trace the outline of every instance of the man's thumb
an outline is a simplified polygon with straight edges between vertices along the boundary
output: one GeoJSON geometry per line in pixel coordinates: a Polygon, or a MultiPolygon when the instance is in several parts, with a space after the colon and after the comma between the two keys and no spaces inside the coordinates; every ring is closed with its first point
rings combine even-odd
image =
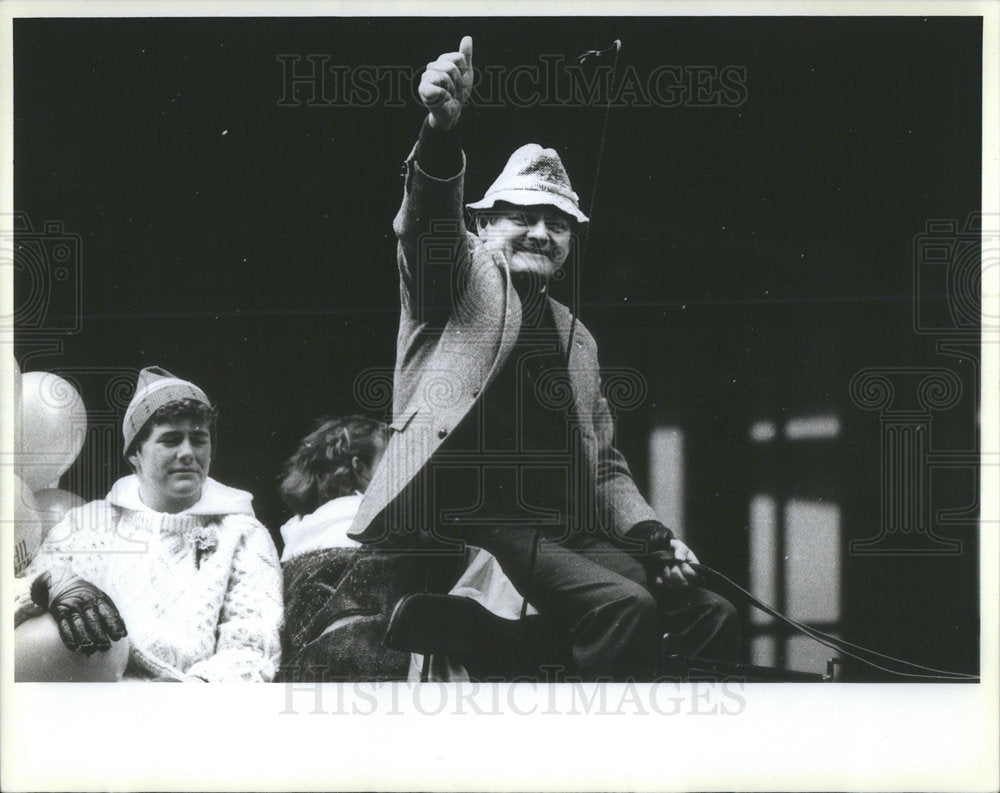
{"type": "Polygon", "coordinates": [[[464,36],[461,41],[459,48],[460,53],[464,56],[469,67],[472,68],[473,48],[473,41],[471,36],[464,36]]]}

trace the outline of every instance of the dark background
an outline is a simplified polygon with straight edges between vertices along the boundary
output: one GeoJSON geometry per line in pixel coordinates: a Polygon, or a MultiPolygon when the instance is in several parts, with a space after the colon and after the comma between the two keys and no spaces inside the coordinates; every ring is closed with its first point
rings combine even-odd
{"type": "MultiPolygon", "coordinates": [[[[401,194],[400,169],[423,115],[407,93],[401,106],[307,106],[308,91],[287,97],[281,56],[325,55],[331,65],[421,66],[472,34],[477,68],[540,64],[540,55],[574,55],[622,39],[619,76],[630,63],[642,77],[660,64],[746,68],[745,101],[738,106],[616,107],[610,111],[587,260],[572,276],[582,287],[580,314],[599,342],[604,366],[641,371],[649,390],[643,405],[619,415],[618,439],[642,490],[648,480],[647,437],[655,423],[684,429],[687,537],[704,562],[746,582],[748,501],[756,492],[839,504],[843,539],[841,636],[923,663],[964,671],[978,669],[978,570],[975,467],[953,467],[931,478],[931,510],[966,508],[966,521],[934,530],[964,542],[961,554],[852,556],[846,542],[877,536],[880,524],[880,417],[852,403],[848,383],[865,367],[949,367],[960,379],[964,394],[955,406],[934,414],[932,445],[938,449],[977,450],[976,344],[959,357],[937,347],[955,329],[919,334],[914,326],[914,240],[934,218],[964,222],[980,205],[981,24],[977,18],[739,19],[19,19],[14,21],[15,206],[42,236],[47,220],[80,237],[79,265],[49,291],[40,309],[21,325],[16,352],[22,369],[58,371],[77,383],[95,423],[105,422],[61,484],[87,498],[101,497],[124,468],[115,450],[129,392],[108,387],[110,380],[156,364],[199,384],[222,406],[213,476],[254,493],[258,516],[274,531],[288,517],[277,496],[276,473],[316,415],[359,411],[354,379],[365,369],[393,366],[398,305],[392,220],[401,194]],[[836,415],[842,430],[833,444],[762,447],[749,440],[750,424],[812,414],[836,415]]],[[[518,107],[471,107],[464,120],[468,200],[479,197],[515,147],[529,140],[558,147],[585,209],[591,202],[604,113],[602,106],[518,107]]],[[[948,278],[922,299],[948,318],[948,278]]],[[[16,303],[36,286],[15,268],[16,303]]]]}

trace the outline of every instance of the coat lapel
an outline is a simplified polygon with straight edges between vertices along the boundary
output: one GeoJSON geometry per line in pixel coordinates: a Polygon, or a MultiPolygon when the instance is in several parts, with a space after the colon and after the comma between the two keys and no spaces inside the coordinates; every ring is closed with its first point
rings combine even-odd
{"type": "MultiPolygon", "coordinates": [[[[572,321],[572,316],[569,310],[563,305],[549,296],[549,304],[551,308],[554,324],[558,335],[560,351],[565,362],[566,356],[567,344],[569,344],[569,334],[572,321]]],[[[576,353],[579,346],[578,339],[574,345],[575,349],[570,353],[570,357],[567,363],[568,367],[572,372],[572,366],[576,359],[576,353]]],[[[571,380],[575,379],[571,375],[571,380]]]]}
{"type": "Polygon", "coordinates": [[[501,268],[504,278],[504,309],[503,314],[504,320],[501,330],[499,350],[485,381],[481,386],[484,390],[507,361],[519,336],[522,317],[522,308],[520,298],[513,286],[509,269],[505,260],[502,264],[494,260],[497,266],[501,268]]]}

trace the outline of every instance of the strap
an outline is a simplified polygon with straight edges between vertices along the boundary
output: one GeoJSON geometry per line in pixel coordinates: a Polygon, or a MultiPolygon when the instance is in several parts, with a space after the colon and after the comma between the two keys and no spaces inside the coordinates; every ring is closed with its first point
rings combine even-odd
{"type": "Polygon", "coordinates": [[[709,583],[720,584],[741,594],[743,599],[759,610],[777,619],[819,643],[882,671],[901,677],[920,679],[950,681],[979,682],[979,676],[970,674],[937,669],[914,663],[872,650],[832,636],[793,620],[758,599],[749,592],[724,575],[703,564],[689,563],[691,567],[709,583]],[[925,674],[892,669],[875,662],[858,653],[866,654],[890,661],[908,668],[922,670],[933,674],[925,674]]]}

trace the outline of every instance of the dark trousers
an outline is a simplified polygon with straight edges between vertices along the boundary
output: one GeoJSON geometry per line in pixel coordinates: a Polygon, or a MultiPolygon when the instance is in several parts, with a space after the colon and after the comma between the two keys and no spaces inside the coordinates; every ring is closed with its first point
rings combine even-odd
{"type": "Polygon", "coordinates": [[[707,590],[691,585],[650,591],[644,565],[601,537],[576,538],[564,543],[539,535],[537,550],[533,549],[537,532],[532,526],[502,525],[484,527],[464,527],[451,535],[492,552],[515,587],[557,629],[564,630],[570,638],[574,675],[586,680],[649,681],[657,677],[663,633],[670,633],[672,646],[686,656],[738,662],[741,653],[737,612],[727,600],[707,590]]]}

